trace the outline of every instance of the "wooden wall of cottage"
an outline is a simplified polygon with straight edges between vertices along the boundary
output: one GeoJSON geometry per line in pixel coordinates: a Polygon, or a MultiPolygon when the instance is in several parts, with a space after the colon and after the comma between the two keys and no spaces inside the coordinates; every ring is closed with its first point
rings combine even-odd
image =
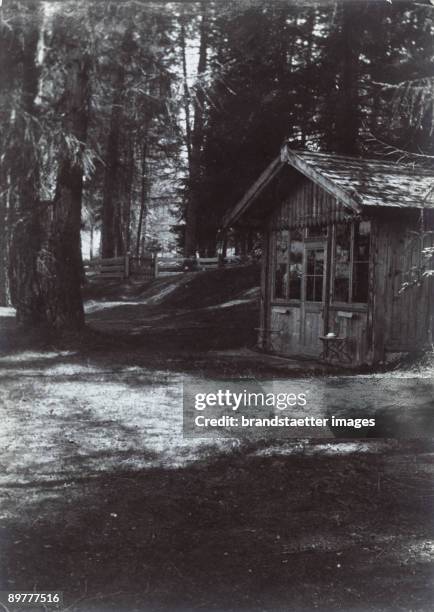
{"type": "Polygon", "coordinates": [[[382,361],[397,353],[406,353],[421,350],[430,344],[432,310],[434,305],[432,277],[422,277],[423,267],[423,249],[433,245],[433,231],[434,225],[430,216],[424,233],[419,223],[420,211],[402,211],[391,211],[387,214],[385,210],[376,216],[375,230],[373,237],[373,254],[375,270],[375,284],[373,288],[373,309],[375,326],[374,345],[374,361],[382,361]]]}
{"type": "Polygon", "coordinates": [[[369,269],[369,294],[366,304],[334,303],[332,299],[331,273],[334,263],[332,248],[332,234],[337,224],[350,223],[358,217],[333,196],[311,181],[304,179],[285,197],[274,208],[268,219],[265,233],[261,296],[261,318],[259,344],[264,350],[283,355],[302,355],[315,358],[324,357],[324,343],[320,338],[330,331],[347,339],[346,350],[340,359],[330,354],[327,359],[349,365],[371,364],[385,361],[391,354],[414,351],[427,344],[432,304],[432,283],[426,279],[421,285],[412,282],[421,263],[422,251],[419,230],[419,212],[409,210],[372,208],[363,216],[371,221],[371,243],[369,269]],[[283,229],[298,229],[303,231],[305,248],[319,240],[325,243],[325,298],[323,302],[277,300],[273,298],[273,265],[275,232],[283,229]],[[321,235],[321,229],[328,227],[327,237],[321,235]],[[403,290],[405,282],[410,282],[408,289],[403,290]]]}

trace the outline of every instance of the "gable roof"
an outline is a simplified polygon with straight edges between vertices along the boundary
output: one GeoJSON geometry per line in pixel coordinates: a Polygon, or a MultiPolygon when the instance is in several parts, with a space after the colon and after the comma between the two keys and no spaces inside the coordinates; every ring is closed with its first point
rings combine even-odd
{"type": "Polygon", "coordinates": [[[282,148],[280,156],[273,161],[230,212],[223,218],[225,227],[237,221],[250,207],[263,190],[278,173],[288,164],[316,183],[326,191],[337,198],[343,205],[357,213],[365,207],[434,208],[434,171],[424,169],[413,165],[409,166],[393,162],[306,151],[293,151],[285,144],[282,148]]]}

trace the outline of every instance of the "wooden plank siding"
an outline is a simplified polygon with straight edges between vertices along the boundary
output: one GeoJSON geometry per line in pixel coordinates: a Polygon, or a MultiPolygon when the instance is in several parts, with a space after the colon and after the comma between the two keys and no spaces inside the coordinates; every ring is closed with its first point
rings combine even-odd
{"type": "Polygon", "coordinates": [[[343,222],[354,218],[354,214],[345,207],[333,196],[327,193],[320,187],[304,178],[274,211],[271,216],[271,229],[299,228],[308,227],[319,225],[326,225],[332,222],[343,222]]]}
{"type": "Polygon", "coordinates": [[[334,199],[338,199],[345,204],[347,208],[357,213],[361,211],[359,199],[356,193],[350,193],[346,190],[342,189],[336,182],[331,180],[321,172],[318,172],[314,166],[306,162],[298,153],[291,151],[287,145],[284,145],[281,150],[281,160],[288,163],[309,179],[311,183],[318,187],[322,192],[332,196],[334,199]]]}
{"type": "Polygon", "coordinates": [[[382,219],[377,222],[378,234],[378,245],[376,251],[376,279],[375,312],[376,360],[383,360],[387,353],[416,351],[424,347],[428,342],[428,331],[432,305],[432,281],[426,278],[422,284],[413,286],[402,292],[404,282],[411,280],[412,271],[420,268],[422,256],[422,245],[419,238],[413,233],[415,226],[403,230],[402,223],[382,219]]]}

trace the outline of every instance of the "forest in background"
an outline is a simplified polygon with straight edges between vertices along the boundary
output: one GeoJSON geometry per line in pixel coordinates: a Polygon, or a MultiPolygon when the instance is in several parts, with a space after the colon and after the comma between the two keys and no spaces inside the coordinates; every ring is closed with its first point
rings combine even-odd
{"type": "MultiPolygon", "coordinates": [[[[285,138],[291,147],[429,163],[433,154],[433,6],[428,2],[353,1],[317,2],[274,0],[151,2],[132,0],[3,0],[0,17],[0,156],[0,302],[15,306],[19,325],[77,330],[84,325],[81,291],[83,277],[80,231],[101,232],[101,257],[111,257],[129,252],[138,255],[159,247],[158,236],[150,230],[153,216],[164,205],[178,218],[174,239],[187,258],[196,252],[210,256],[215,254],[222,216],[234,204],[276,154],[285,138]]],[[[252,236],[236,235],[232,238],[242,252],[252,247],[252,236]]]]}

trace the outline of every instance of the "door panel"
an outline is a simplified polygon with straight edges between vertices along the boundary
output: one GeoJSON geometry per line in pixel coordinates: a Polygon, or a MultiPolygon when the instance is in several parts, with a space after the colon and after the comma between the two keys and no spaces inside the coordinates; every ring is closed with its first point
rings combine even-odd
{"type": "Polygon", "coordinates": [[[326,246],[325,242],[317,242],[311,243],[307,242],[304,248],[304,277],[302,297],[301,318],[301,332],[300,343],[302,352],[316,357],[320,355],[322,348],[319,336],[323,334],[324,325],[323,316],[324,310],[326,246]]]}
{"type": "Polygon", "coordinates": [[[321,342],[319,338],[323,333],[323,318],[322,311],[312,311],[306,307],[305,312],[303,330],[303,339],[302,352],[314,356],[319,356],[322,350],[321,342]]]}
{"type": "Polygon", "coordinates": [[[300,307],[288,306],[282,307],[272,307],[271,312],[271,325],[270,344],[271,350],[279,354],[288,355],[300,353],[300,333],[301,319],[300,315],[301,311],[300,307]]]}

